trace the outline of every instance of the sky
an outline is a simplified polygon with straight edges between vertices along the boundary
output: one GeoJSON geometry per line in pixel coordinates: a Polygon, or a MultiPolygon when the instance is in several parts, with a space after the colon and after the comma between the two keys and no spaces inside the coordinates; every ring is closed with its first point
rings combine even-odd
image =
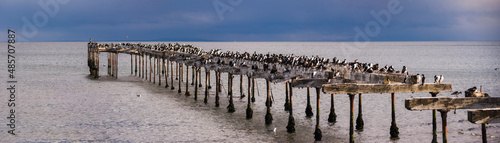
{"type": "Polygon", "coordinates": [[[0,35],[0,41],[7,41],[7,28],[16,31],[17,41],[46,42],[69,41],[87,41],[91,38],[98,41],[500,41],[500,1],[496,0],[357,0],[252,0],[139,0],[67,0],[0,0],[0,29],[5,29],[5,33],[0,35]]]}

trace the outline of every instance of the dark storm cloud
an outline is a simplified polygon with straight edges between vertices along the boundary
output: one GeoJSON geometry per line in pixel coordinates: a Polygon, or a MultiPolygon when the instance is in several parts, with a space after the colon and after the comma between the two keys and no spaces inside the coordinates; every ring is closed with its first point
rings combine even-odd
{"type": "MultiPolygon", "coordinates": [[[[46,23],[33,24],[38,32],[24,35],[25,39],[29,41],[86,41],[89,37],[100,41],[129,40],[214,41],[353,41],[358,33],[353,29],[357,27],[366,35],[367,30],[372,30],[372,36],[368,37],[370,41],[407,41],[430,40],[500,40],[500,2],[494,1],[469,1],[465,0],[427,1],[390,0],[380,1],[370,1],[322,0],[306,1],[300,0],[290,1],[268,0],[193,0],[171,1],[148,0],[144,1],[120,0],[94,1],[60,0],[43,0],[37,1],[19,0],[0,1],[0,10],[2,22],[0,28],[4,29],[11,28],[21,31],[26,24],[24,18],[32,23],[37,21],[32,18],[37,14],[44,13],[48,16],[46,23]],[[388,3],[398,2],[402,12],[390,14],[391,18],[387,25],[381,25],[370,12],[388,11],[388,3]],[[53,17],[44,9],[43,3],[57,4],[58,10],[53,17]],[[377,22],[380,27],[365,27],[371,22],[377,22]],[[222,9],[223,13],[218,13],[217,9],[222,9]]],[[[44,17],[38,17],[38,21],[42,21],[44,17]]],[[[48,8],[54,10],[54,4],[48,8]]],[[[0,38],[6,39],[4,33],[0,38]]]]}

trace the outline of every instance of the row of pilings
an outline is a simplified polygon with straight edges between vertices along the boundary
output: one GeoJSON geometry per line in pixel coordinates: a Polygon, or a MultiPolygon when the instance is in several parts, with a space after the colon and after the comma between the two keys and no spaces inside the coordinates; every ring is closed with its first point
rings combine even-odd
{"type": "MultiPolygon", "coordinates": [[[[328,68],[317,68],[305,67],[294,65],[286,65],[250,59],[240,59],[222,54],[213,54],[221,51],[205,52],[194,48],[189,45],[168,45],[167,48],[160,48],[149,45],[119,44],[103,45],[92,42],[88,44],[89,54],[88,58],[91,77],[99,78],[99,52],[108,52],[108,75],[118,79],[118,54],[123,53],[130,54],[131,74],[150,82],[162,85],[162,80],[164,77],[164,87],[182,93],[187,96],[193,96],[194,100],[198,100],[199,92],[203,87],[202,83],[205,83],[203,102],[208,104],[209,90],[211,87],[211,73],[215,74],[215,89],[216,87],[214,106],[220,107],[220,98],[222,90],[223,77],[220,76],[222,72],[227,73],[227,94],[229,97],[229,102],[226,107],[228,112],[235,112],[233,97],[233,81],[234,77],[239,75],[240,79],[240,91],[241,99],[245,97],[243,91],[243,76],[247,77],[248,101],[246,111],[246,119],[253,119],[253,111],[251,102],[255,102],[256,78],[262,78],[266,80],[266,107],[265,124],[272,124],[273,118],[271,111],[272,104],[270,82],[285,82],[286,96],[284,107],[289,113],[288,123],[286,127],[287,131],[291,133],[295,132],[295,120],[293,114],[293,87],[291,84],[298,77],[302,77],[322,79],[332,79],[338,77],[354,76],[353,72],[348,64],[333,64],[329,63],[328,68]],[[191,87],[194,87],[194,93],[190,93],[190,79],[191,81],[191,87]],[[202,81],[202,68],[205,74],[205,81],[202,81]],[[174,80],[178,80],[177,85],[174,85],[174,80]],[[184,81],[185,85],[181,85],[184,81]]],[[[307,117],[311,117],[314,115],[310,100],[311,88],[314,88],[316,95],[316,124],[314,134],[315,141],[320,141],[322,138],[322,132],[320,128],[320,96],[321,86],[303,85],[299,87],[306,87],[307,91],[307,103],[305,112],[307,117]]],[[[350,104],[350,142],[353,142],[354,122],[353,108],[355,93],[349,94],[350,104]]],[[[396,125],[394,109],[394,92],[392,95],[392,109],[391,138],[398,138],[399,131],[396,125]]],[[[356,129],[362,132],[364,124],[362,116],[361,103],[361,94],[359,94],[359,112],[356,121],[356,129]]],[[[328,122],[332,123],[336,122],[337,115],[335,114],[334,95],[331,94],[331,100],[330,112],[328,122]]]]}

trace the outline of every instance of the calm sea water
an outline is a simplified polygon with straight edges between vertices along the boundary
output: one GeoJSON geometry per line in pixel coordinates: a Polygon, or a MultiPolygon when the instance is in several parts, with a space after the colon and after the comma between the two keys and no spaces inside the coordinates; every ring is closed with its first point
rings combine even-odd
{"type": "MultiPolygon", "coordinates": [[[[0,130],[0,142],[312,142],[316,118],[306,118],[304,112],[306,105],[306,89],[294,89],[294,110],[297,132],[292,134],[286,133],[288,114],[283,107],[285,96],[283,83],[272,84],[273,95],[275,100],[272,109],[274,119],[273,124],[268,126],[264,125],[265,107],[265,80],[257,79],[259,90],[254,104],[254,118],[249,120],[245,119],[246,99],[239,99],[239,77],[236,77],[234,89],[236,112],[231,114],[226,111],[227,98],[222,98],[220,108],[214,107],[214,95],[210,97],[208,104],[203,104],[201,93],[198,101],[193,100],[193,96],[186,97],[182,94],[177,94],[177,83],[173,91],[146,81],[130,74],[130,56],[123,54],[119,56],[119,79],[114,79],[106,76],[106,54],[101,54],[101,77],[98,81],[88,78],[86,42],[52,42],[36,43],[16,43],[17,66],[16,127],[17,136],[11,136],[6,125],[8,113],[6,104],[1,104],[0,111],[2,116],[0,130]],[[276,127],[276,132],[271,131],[276,127]]],[[[230,51],[291,54],[343,59],[391,65],[400,70],[404,64],[412,74],[426,74],[429,80],[435,75],[443,75],[446,82],[453,82],[453,90],[463,91],[474,86],[483,86],[483,91],[493,96],[500,96],[500,70],[494,70],[500,67],[500,42],[371,42],[365,47],[355,47],[351,42],[188,42],[207,50],[216,48],[230,51]]],[[[432,138],[431,111],[410,111],[404,108],[404,100],[413,97],[429,97],[429,93],[396,93],[396,118],[400,133],[400,140],[390,140],[389,135],[391,108],[390,94],[363,94],[363,114],[366,128],[361,132],[355,132],[355,142],[430,142],[432,138]]],[[[321,100],[320,124],[325,142],[347,142],[349,138],[349,101],[347,95],[335,95],[335,105],[338,122],[334,124],[327,123],[331,96],[322,93],[321,100]]],[[[480,126],[467,121],[466,109],[448,113],[448,142],[481,142],[480,126]]],[[[500,124],[488,124],[487,129],[489,142],[500,142],[500,124]]],[[[438,140],[441,141],[441,124],[438,112],[438,140]]],[[[316,97],[312,96],[313,110],[316,106],[316,97]]],[[[448,91],[437,96],[451,96],[448,91]]],[[[0,69],[6,72],[6,61],[0,69]]],[[[1,96],[4,103],[8,100],[8,96],[1,96]]],[[[2,50],[2,57],[6,57],[6,50],[2,50]]],[[[2,87],[6,88],[7,84],[2,81],[2,87]]],[[[4,90],[2,95],[7,95],[8,91],[4,90]]],[[[355,116],[358,110],[356,105],[355,116]]]]}

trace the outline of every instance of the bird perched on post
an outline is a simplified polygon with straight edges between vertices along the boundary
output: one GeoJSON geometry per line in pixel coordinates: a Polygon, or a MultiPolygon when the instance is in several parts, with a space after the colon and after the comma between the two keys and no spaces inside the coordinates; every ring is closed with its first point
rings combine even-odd
{"type": "Polygon", "coordinates": [[[422,74],[422,85],[424,85],[426,78],[424,74],[422,74]]]}
{"type": "Polygon", "coordinates": [[[401,72],[402,74],[406,74],[407,73],[407,69],[406,66],[403,66],[403,68],[401,72]]]}
{"type": "Polygon", "coordinates": [[[444,78],[441,74],[439,77],[439,84],[441,84],[444,79],[444,78]]]}
{"type": "Polygon", "coordinates": [[[439,82],[439,78],[436,74],[434,77],[434,83],[438,83],[439,82]]]}
{"type": "Polygon", "coordinates": [[[420,84],[419,83],[421,79],[421,78],[420,74],[415,75],[417,76],[416,84],[420,84]]]}

